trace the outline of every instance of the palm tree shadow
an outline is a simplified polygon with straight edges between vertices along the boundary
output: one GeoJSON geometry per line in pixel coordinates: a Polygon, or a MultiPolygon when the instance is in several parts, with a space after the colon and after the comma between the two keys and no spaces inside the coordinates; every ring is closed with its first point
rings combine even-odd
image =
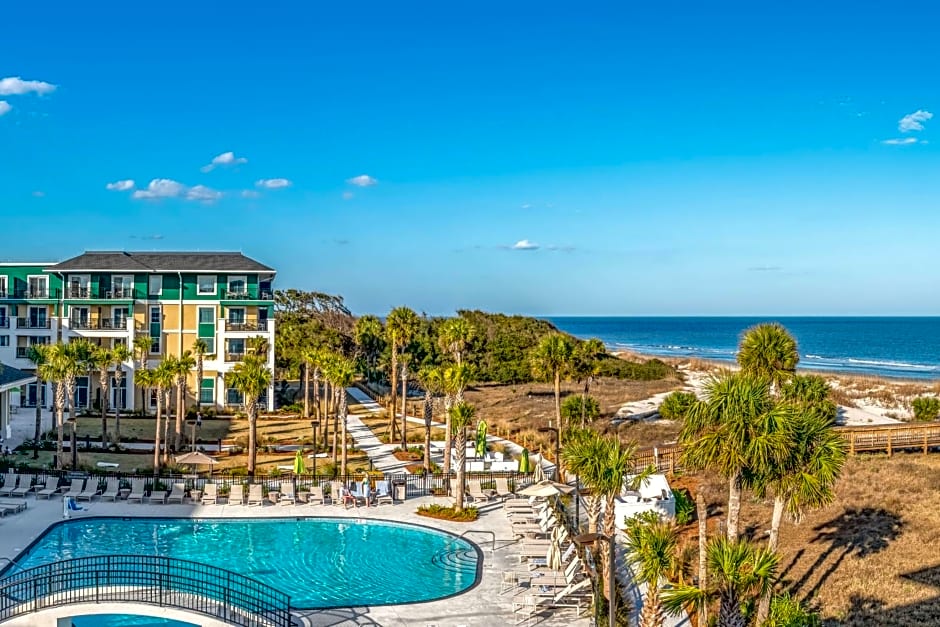
{"type": "Polygon", "coordinates": [[[806,569],[802,577],[790,587],[790,591],[795,594],[808,584],[810,579],[832,555],[836,555],[835,559],[819,577],[811,589],[805,593],[804,598],[808,600],[814,597],[847,556],[866,557],[884,550],[899,537],[905,523],[899,515],[881,508],[850,508],[836,517],[815,527],[816,536],[809,543],[822,543],[828,545],[810,567],[806,569]]]}
{"type": "MultiPolygon", "coordinates": [[[[937,624],[937,618],[940,614],[940,595],[901,606],[887,607],[884,600],[865,596],[853,596],[850,600],[850,606],[848,612],[840,620],[830,619],[824,622],[825,627],[881,625],[916,626],[937,624]]],[[[940,564],[900,576],[904,578],[935,589],[940,588],[940,564]]]]}

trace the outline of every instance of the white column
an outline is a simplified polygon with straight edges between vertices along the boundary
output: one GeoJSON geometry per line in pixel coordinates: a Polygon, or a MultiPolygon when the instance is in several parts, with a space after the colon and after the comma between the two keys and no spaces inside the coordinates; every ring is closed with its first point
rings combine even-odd
{"type": "Polygon", "coordinates": [[[270,348],[268,352],[268,362],[267,366],[272,374],[271,383],[268,390],[267,399],[267,411],[274,411],[274,398],[275,380],[274,376],[275,368],[275,322],[273,318],[268,320],[268,340],[270,348]]]}

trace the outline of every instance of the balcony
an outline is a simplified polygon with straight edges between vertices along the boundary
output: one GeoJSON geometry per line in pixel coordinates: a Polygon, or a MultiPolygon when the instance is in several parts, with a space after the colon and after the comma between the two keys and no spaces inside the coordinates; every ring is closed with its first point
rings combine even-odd
{"type": "Polygon", "coordinates": [[[51,329],[51,318],[41,319],[19,317],[17,320],[17,329],[51,329]]]}
{"type": "Polygon", "coordinates": [[[232,290],[225,288],[220,288],[220,298],[223,300],[273,300],[273,291],[269,290],[260,290],[256,287],[249,287],[237,290],[232,290]]]}
{"type": "Polygon", "coordinates": [[[69,321],[70,328],[75,330],[127,331],[127,320],[115,320],[108,318],[101,318],[99,319],[78,319],[69,321]]]}
{"type": "MultiPolygon", "coordinates": [[[[17,299],[58,299],[61,293],[61,289],[37,288],[27,288],[25,289],[19,289],[14,291],[12,298],[17,299]]],[[[10,297],[8,293],[7,297],[10,297]]]]}
{"type": "Polygon", "coordinates": [[[240,353],[233,353],[225,352],[224,358],[226,362],[238,362],[243,361],[247,353],[242,352],[240,353]]]}
{"type": "Polygon", "coordinates": [[[66,288],[65,294],[65,298],[83,300],[81,299],[95,300],[99,299],[112,300],[131,300],[136,298],[136,293],[134,289],[130,287],[121,287],[107,290],[101,289],[95,290],[89,287],[81,287],[71,286],[66,288]]]}
{"type": "Polygon", "coordinates": [[[9,328],[10,326],[10,318],[6,317],[2,318],[0,318],[0,328],[9,328]]]}
{"type": "Polygon", "coordinates": [[[225,321],[225,330],[228,332],[266,332],[268,329],[267,321],[249,321],[245,322],[225,321]]]}

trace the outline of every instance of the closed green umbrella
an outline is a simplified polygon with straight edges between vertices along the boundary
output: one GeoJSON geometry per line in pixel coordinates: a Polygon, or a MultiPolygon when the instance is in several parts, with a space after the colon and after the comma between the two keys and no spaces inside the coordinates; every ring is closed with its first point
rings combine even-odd
{"type": "Polygon", "coordinates": [[[519,460],[519,464],[518,471],[521,473],[527,473],[531,471],[530,464],[529,456],[529,452],[527,448],[522,448],[521,455],[519,460]]]}
{"type": "Polygon", "coordinates": [[[305,463],[300,448],[296,452],[293,471],[295,475],[300,475],[306,473],[305,463]]]}
{"type": "Polygon", "coordinates": [[[481,458],[485,457],[487,445],[487,423],[482,419],[478,424],[476,439],[476,448],[475,452],[477,458],[481,458]]]}

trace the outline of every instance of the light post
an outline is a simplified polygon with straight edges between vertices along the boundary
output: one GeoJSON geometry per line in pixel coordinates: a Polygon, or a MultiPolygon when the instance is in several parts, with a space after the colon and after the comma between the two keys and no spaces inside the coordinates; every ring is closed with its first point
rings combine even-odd
{"type": "Polygon", "coordinates": [[[573,542],[578,545],[583,547],[592,545],[599,540],[606,541],[609,546],[608,582],[608,605],[609,627],[616,627],[615,566],[615,539],[600,533],[589,533],[573,537],[573,542]]]}
{"type": "Polygon", "coordinates": [[[310,422],[313,434],[313,470],[314,482],[316,479],[316,469],[318,448],[317,441],[317,432],[319,425],[319,421],[314,420],[310,422]]]}
{"type": "Polygon", "coordinates": [[[402,408],[402,414],[401,437],[402,437],[401,446],[402,451],[407,451],[407,386],[408,376],[407,363],[402,361],[401,370],[402,408]]]}
{"type": "Polygon", "coordinates": [[[560,444],[560,433],[558,428],[550,426],[545,427],[541,427],[536,430],[539,432],[549,432],[554,433],[555,453],[556,481],[561,482],[563,481],[561,473],[560,444]]]}

